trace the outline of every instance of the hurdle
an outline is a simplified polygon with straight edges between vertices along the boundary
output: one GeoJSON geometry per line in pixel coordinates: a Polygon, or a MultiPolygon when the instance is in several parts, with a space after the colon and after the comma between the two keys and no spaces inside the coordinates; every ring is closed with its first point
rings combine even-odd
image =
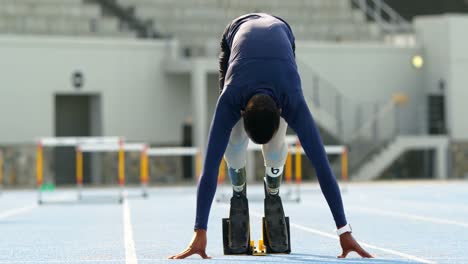
{"type": "MultiPolygon", "coordinates": [[[[301,201],[301,187],[303,179],[302,164],[302,159],[305,152],[297,136],[293,135],[289,135],[284,139],[288,147],[288,152],[284,172],[284,179],[285,185],[289,187],[295,184],[295,191],[289,190],[285,193],[284,200],[299,202],[301,201]]],[[[327,155],[341,155],[341,182],[348,182],[348,152],[346,146],[336,145],[324,146],[327,155]]],[[[225,162],[223,158],[220,168],[218,179],[218,185],[225,183],[226,175],[225,162]]],[[[249,142],[248,151],[261,151],[262,149],[260,145],[249,142]]],[[[227,199],[222,194],[215,199],[219,202],[227,199]]]]}
{"type": "Polygon", "coordinates": [[[198,180],[200,175],[201,169],[201,153],[199,149],[195,147],[156,147],[154,148],[150,148],[146,150],[146,155],[148,158],[153,157],[159,157],[182,156],[191,156],[195,158],[195,163],[196,161],[195,168],[195,173],[194,178],[198,180]]]}
{"type": "MultiPolygon", "coordinates": [[[[96,145],[103,144],[107,145],[110,144],[117,144],[122,141],[122,137],[45,137],[38,140],[37,139],[36,161],[36,181],[38,192],[37,200],[39,205],[43,203],[42,190],[43,185],[44,181],[44,174],[43,170],[44,166],[44,148],[67,147],[76,147],[81,144],[92,144],[96,145]]],[[[77,169],[77,184],[82,184],[82,169],[77,169]],[[78,178],[79,174],[81,176],[78,178]]],[[[82,156],[76,155],[76,161],[82,163],[82,156]]],[[[82,198],[80,192],[78,192],[78,198],[82,198]]]]}
{"type": "MultiPolygon", "coordinates": [[[[337,179],[344,183],[348,182],[348,151],[346,146],[340,145],[328,145],[324,147],[325,151],[327,155],[338,155],[341,157],[340,164],[341,174],[341,178],[337,179]]],[[[304,150],[301,145],[300,141],[296,138],[290,137],[286,140],[289,142],[296,141],[294,145],[295,147],[295,182],[297,187],[296,189],[297,201],[300,202],[300,188],[302,181],[302,156],[306,154],[304,150]]],[[[290,177],[289,183],[291,183],[291,179],[290,177]]]]}
{"type": "Polygon", "coordinates": [[[97,144],[86,142],[76,146],[77,168],[76,174],[78,193],[78,198],[81,199],[81,193],[83,176],[82,161],[83,153],[118,153],[118,172],[119,194],[119,202],[122,203],[124,198],[125,184],[125,152],[140,152],[140,182],[142,190],[142,197],[147,198],[148,196],[147,188],[148,180],[148,164],[147,155],[148,145],[145,143],[127,143],[121,140],[117,143],[109,144],[97,144]]]}

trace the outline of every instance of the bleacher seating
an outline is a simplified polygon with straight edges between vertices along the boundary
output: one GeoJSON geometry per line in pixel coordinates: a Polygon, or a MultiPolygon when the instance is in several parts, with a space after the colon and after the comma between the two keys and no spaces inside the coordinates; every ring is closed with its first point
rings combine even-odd
{"type": "Polygon", "coordinates": [[[121,5],[135,8],[137,16],[153,20],[157,30],[167,35],[173,36],[179,39],[183,46],[202,47],[208,42],[215,40],[219,41],[220,36],[225,27],[232,19],[246,13],[257,12],[265,12],[280,16],[289,22],[292,27],[297,39],[302,40],[333,41],[346,41],[377,40],[382,38],[381,33],[376,25],[367,21],[362,11],[351,8],[350,0],[117,0],[121,5]]]}
{"type": "MultiPolygon", "coordinates": [[[[364,14],[359,10],[351,8],[350,0],[115,0],[124,7],[134,7],[136,16],[144,21],[148,19],[153,21],[156,30],[166,36],[176,37],[181,43],[182,47],[188,47],[192,55],[210,53],[219,41],[220,36],[225,27],[232,19],[246,13],[257,12],[265,12],[280,16],[289,22],[298,40],[335,41],[345,41],[378,40],[382,38],[382,34],[376,25],[367,21],[364,14]]],[[[111,36],[135,37],[136,33],[121,27],[118,17],[108,15],[104,15],[99,5],[82,0],[0,0],[0,33],[17,34],[72,35],[111,36]]]]}
{"type": "Polygon", "coordinates": [[[17,34],[52,35],[66,35],[103,36],[124,37],[135,35],[120,29],[119,20],[114,17],[103,16],[99,5],[88,3],[83,3],[83,0],[0,0],[0,34],[17,34]]]}

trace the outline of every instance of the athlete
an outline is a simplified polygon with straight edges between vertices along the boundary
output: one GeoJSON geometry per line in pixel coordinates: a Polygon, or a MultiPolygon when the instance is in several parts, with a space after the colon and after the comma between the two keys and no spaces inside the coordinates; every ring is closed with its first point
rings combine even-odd
{"type": "Polygon", "coordinates": [[[269,195],[278,195],[283,169],[287,156],[287,146],[285,142],[286,129],[288,125],[295,131],[307,156],[314,166],[322,190],[333,216],[343,253],[338,258],[345,258],[350,252],[355,251],[362,257],[371,258],[370,254],[363,249],[353,237],[345,216],[340,190],[330,167],[319,133],[303,95],[300,78],[295,60],[295,43],[292,31],[288,23],[280,18],[265,13],[255,13],[242,16],[231,22],[226,28],[222,37],[219,74],[220,94],[211,125],[203,170],[198,184],[196,218],[193,238],[187,249],[168,258],[173,259],[182,259],[197,253],[203,258],[211,258],[206,254],[207,236],[207,224],[210,210],[216,189],[219,166],[224,154],[233,187],[233,197],[237,194],[245,193],[246,185],[245,171],[247,146],[249,139],[262,146],[266,174],[264,181],[269,195]]]}

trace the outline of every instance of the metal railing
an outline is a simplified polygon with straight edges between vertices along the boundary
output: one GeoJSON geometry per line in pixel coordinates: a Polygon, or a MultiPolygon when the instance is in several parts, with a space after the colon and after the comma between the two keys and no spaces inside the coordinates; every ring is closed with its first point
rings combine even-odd
{"type": "Polygon", "coordinates": [[[386,102],[373,101],[369,102],[361,101],[347,97],[332,84],[320,76],[306,64],[298,62],[298,66],[301,72],[301,76],[304,95],[309,105],[318,124],[327,130],[323,122],[330,122],[334,130],[328,132],[334,136],[341,144],[345,144],[348,148],[350,153],[349,162],[350,173],[356,172],[368,159],[394,141],[400,132],[399,125],[400,106],[406,103],[407,97],[404,95],[397,95],[386,102]],[[323,117],[325,112],[326,118],[323,117]]]}
{"type": "Polygon", "coordinates": [[[373,155],[377,153],[394,141],[399,133],[398,105],[393,99],[388,102],[382,107],[375,107],[375,114],[372,118],[367,120],[356,133],[352,135],[351,139],[347,143],[350,154],[349,164],[350,172],[355,173],[363,165],[365,161],[370,159],[373,155]]]}
{"type": "Polygon", "coordinates": [[[125,23],[138,34],[138,37],[143,38],[163,38],[162,34],[155,29],[151,20],[145,20],[140,18],[136,16],[135,11],[135,7],[126,7],[121,5],[115,0],[88,0],[89,2],[93,2],[98,4],[106,11],[111,13],[120,19],[121,23],[125,23]]]}
{"type": "Polygon", "coordinates": [[[388,34],[409,33],[413,31],[412,25],[404,18],[396,12],[393,8],[386,4],[384,0],[351,0],[353,6],[357,7],[366,14],[367,17],[376,22],[383,31],[388,34]]]}
{"type": "Polygon", "coordinates": [[[341,143],[346,143],[350,141],[351,135],[355,135],[360,128],[365,125],[365,121],[372,119],[376,112],[382,104],[381,102],[373,101],[368,102],[364,101],[358,101],[345,95],[334,85],[322,77],[307,65],[299,61],[297,62],[301,75],[301,79],[303,88],[303,92],[308,104],[312,108],[314,117],[318,120],[325,129],[341,143]],[[324,121],[328,124],[323,124],[324,121]]]}

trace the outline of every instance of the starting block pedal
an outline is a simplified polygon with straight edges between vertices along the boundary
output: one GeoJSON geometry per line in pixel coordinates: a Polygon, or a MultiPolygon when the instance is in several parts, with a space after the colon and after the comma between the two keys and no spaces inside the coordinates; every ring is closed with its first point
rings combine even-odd
{"type": "Polygon", "coordinates": [[[256,256],[266,256],[267,254],[265,246],[262,239],[261,238],[258,242],[258,249],[255,245],[255,241],[252,240],[250,241],[251,255],[256,256]]]}

